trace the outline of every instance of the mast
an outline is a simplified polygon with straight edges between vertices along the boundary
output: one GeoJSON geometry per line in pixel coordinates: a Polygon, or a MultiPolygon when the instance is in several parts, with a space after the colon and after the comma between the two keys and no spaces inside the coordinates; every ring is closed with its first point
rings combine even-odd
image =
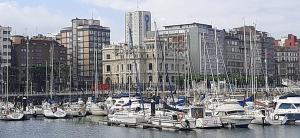
{"type": "MultiPolygon", "coordinates": [[[[157,41],[158,31],[156,22],[154,22],[155,28],[155,38],[154,36],[155,40],[154,38],[155,44],[154,46],[155,50],[155,60],[156,64],[155,62],[156,66],[156,78],[155,76],[156,80],[156,88],[157,94],[155,95],[158,95],[158,90],[159,92],[158,85],[159,79],[159,75],[158,60],[158,54],[157,41]]],[[[159,42],[160,44],[160,41],[159,42]]]]}
{"type": "Polygon", "coordinates": [[[69,100],[71,103],[71,99],[72,85],[72,68],[70,64],[69,69],[69,93],[70,95],[69,100]]]}
{"type": "Polygon", "coordinates": [[[53,58],[54,54],[53,56],[54,52],[54,48],[53,41],[52,39],[51,46],[51,60],[49,61],[51,61],[50,65],[51,67],[50,82],[50,97],[52,100],[53,90],[53,60],[54,56],[53,58]]]}
{"type": "Polygon", "coordinates": [[[7,48],[6,55],[6,78],[7,84],[6,89],[7,95],[6,99],[7,97],[6,101],[7,99],[7,107],[8,105],[8,101],[9,87],[9,78],[8,74],[9,76],[8,63],[8,50],[7,48]]]}
{"type": "Polygon", "coordinates": [[[58,91],[60,94],[61,88],[61,77],[60,74],[61,76],[60,72],[61,74],[60,62],[59,60],[59,70],[58,74],[59,82],[58,91]]]}
{"type": "Polygon", "coordinates": [[[28,63],[29,65],[29,59],[28,61],[29,56],[28,58],[29,48],[29,39],[27,35],[26,51],[26,97],[28,100],[29,86],[29,72],[28,65],[29,67],[28,63]]]}
{"type": "Polygon", "coordinates": [[[46,74],[45,78],[46,76],[45,81],[46,87],[45,88],[45,92],[47,96],[48,90],[48,72],[47,74],[48,68],[48,63],[46,59],[46,74]]]}
{"type": "MultiPolygon", "coordinates": [[[[204,56],[204,78],[206,86],[205,87],[205,92],[207,92],[207,56],[205,50],[206,52],[206,43],[205,43],[204,43],[204,48],[203,52],[204,56]]],[[[203,37],[202,35],[204,42],[205,42],[205,40],[204,34],[203,32],[203,37]]]]}
{"type": "Polygon", "coordinates": [[[265,88],[267,93],[269,93],[269,90],[268,87],[269,89],[268,84],[268,74],[267,65],[268,67],[267,62],[267,47],[265,50],[265,62],[264,60],[265,64],[265,88]]]}
{"type": "Polygon", "coordinates": [[[166,66],[165,61],[165,53],[166,45],[164,41],[163,44],[164,42],[163,49],[163,61],[162,66],[163,70],[162,81],[162,86],[163,84],[162,89],[162,99],[165,100],[165,83],[166,79],[165,81],[166,77],[166,73],[165,75],[166,68],[165,64],[166,66]]]}
{"type": "Polygon", "coordinates": [[[254,67],[253,72],[255,73],[253,73],[255,80],[254,79],[255,83],[255,85],[254,89],[255,87],[254,96],[254,100],[256,97],[257,83],[256,68],[256,62],[257,56],[256,58],[257,47],[257,43],[256,28],[256,24],[254,24],[254,39],[253,37],[254,41],[254,52],[253,50],[254,58],[254,62],[253,69],[254,67]]]}
{"type": "Polygon", "coordinates": [[[244,28],[243,26],[244,32],[244,62],[245,76],[245,81],[246,93],[246,97],[250,96],[248,94],[248,73],[247,58],[247,53],[246,38],[246,31],[245,20],[244,22],[244,28]]]}
{"type": "Polygon", "coordinates": [[[218,63],[219,65],[218,51],[217,35],[216,27],[215,29],[215,45],[216,47],[215,48],[216,64],[217,76],[216,74],[217,78],[217,88],[216,95],[218,95],[219,90],[220,92],[219,78],[219,67],[218,63]]]}
{"type": "Polygon", "coordinates": [[[253,52],[252,37],[252,30],[250,26],[250,46],[251,58],[250,56],[251,62],[251,93],[253,96],[254,92],[254,75],[253,75],[254,73],[253,68],[254,64],[253,61],[254,63],[253,57],[254,59],[253,55],[254,57],[253,52]]]}

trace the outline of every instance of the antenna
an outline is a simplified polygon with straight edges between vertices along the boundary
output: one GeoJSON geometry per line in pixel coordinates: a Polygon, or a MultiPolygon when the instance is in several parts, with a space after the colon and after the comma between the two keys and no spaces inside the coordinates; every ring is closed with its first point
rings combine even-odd
{"type": "Polygon", "coordinates": [[[94,9],[92,9],[92,14],[91,12],[92,18],[93,20],[93,13],[94,9]]]}
{"type": "Polygon", "coordinates": [[[135,1],[137,2],[137,11],[139,11],[139,0],[135,1]]]}

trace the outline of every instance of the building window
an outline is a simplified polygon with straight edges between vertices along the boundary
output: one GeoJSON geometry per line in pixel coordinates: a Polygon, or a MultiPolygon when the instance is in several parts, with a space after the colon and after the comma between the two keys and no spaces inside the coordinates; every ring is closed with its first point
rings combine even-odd
{"type": "Polygon", "coordinates": [[[107,54],[106,57],[106,59],[110,59],[110,54],[107,54]]]}
{"type": "Polygon", "coordinates": [[[123,64],[121,64],[121,70],[123,73],[123,64]]]}
{"type": "Polygon", "coordinates": [[[175,82],[175,76],[172,76],[171,79],[172,82],[175,82]]]}
{"type": "Polygon", "coordinates": [[[162,63],[159,64],[159,69],[162,70],[162,63]]]}
{"type": "Polygon", "coordinates": [[[153,77],[151,76],[149,76],[149,82],[152,82],[153,81],[153,77]]]}
{"type": "Polygon", "coordinates": [[[159,82],[162,82],[162,76],[159,76],[159,82]]]}
{"type": "Polygon", "coordinates": [[[152,70],[152,63],[149,63],[149,70],[152,70]]]}
{"type": "Polygon", "coordinates": [[[110,65],[107,65],[106,67],[106,71],[109,72],[111,71],[111,69],[110,65]]]}
{"type": "Polygon", "coordinates": [[[171,64],[171,70],[174,70],[174,64],[171,64]]]}
{"type": "Polygon", "coordinates": [[[168,64],[165,64],[165,70],[168,71],[168,64]]]}

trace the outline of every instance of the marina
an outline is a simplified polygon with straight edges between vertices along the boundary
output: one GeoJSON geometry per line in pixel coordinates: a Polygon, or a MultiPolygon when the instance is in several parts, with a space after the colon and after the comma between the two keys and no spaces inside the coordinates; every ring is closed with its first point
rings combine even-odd
{"type": "Polygon", "coordinates": [[[274,138],[279,137],[286,137],[287,133],[290,138],[297,138],[299,135],[299,126],[286,125],[286,126],[279,125],[267,126],[264,127],[256,125],[250,125],[249,128],[227,129],[229,128],[215,129],[199,129],[192,131],[183,132],[181,131],[177,132],[171,131],[161,131],[154,129],[130,128],[103,125],[98,123],[98,121],[104,119],[101,117],[97,117],[87,116],[89,117],[82,118],[68,119],[52,120],[41,118],[37,118],[24,121],[10,122],[6,122],[0,121],[0,126],[7,126],[0,129],[1,137],[13,137],[17,138],[32,137],[39,137],[50,138],[54,137],[58,138],[71,137],[89,137],[118,138],[125,137],[138,138],[142,137],[147,138],[183,138],[202,138],[206,137],[217,138],[229,138],[242,137],[246,138],[261,137],[270,137],[274,138]]]}

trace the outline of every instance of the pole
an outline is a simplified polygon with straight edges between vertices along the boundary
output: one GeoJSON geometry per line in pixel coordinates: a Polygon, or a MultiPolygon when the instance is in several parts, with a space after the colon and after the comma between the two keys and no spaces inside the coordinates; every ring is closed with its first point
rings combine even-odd
{"type": "Polygon", "coordinates": [[[28,93],[29,89],[29,68],[28,70],[29,64],[28,66],[29,62],[29,59],[28,61],[29,57],[28,58],[29,50],[29,39],[27,35],[27,39],[26,52],[26,97],[28,100],[28,95],[29,91],[28,93]]]}
{"type": "Polygon", "coordinates": [[[50,83],[50,97],[52,100],[53,90],[53,60],[54,56],[53,58],[54,50],[53,41],[52,39],[51,46],[51,63],[50,64],[51,68],[50,83]]]}
{"type": "Polygon", "coordinates": [[[245,20],[244,23],[244,62],[245,76],[245,83],[246,93],[246,97],[250,96],[248,94],[248,72],[247,57],[247,52],[246,37],[246,33],[245,20]]]}
{"type": "Polygon", "coordinates": [[[217,77],[217,88],[216,95],[218,95],[219,90],[220,92],[219,78],[219,67],[218,63],[219,65],[218,51],[217,36],[217,32],[215,27],[215,45],[216,47],[215,48],[216,52],[215,50],[216,54],[215,52],[216,59],[216,63],[217,77]]]}

